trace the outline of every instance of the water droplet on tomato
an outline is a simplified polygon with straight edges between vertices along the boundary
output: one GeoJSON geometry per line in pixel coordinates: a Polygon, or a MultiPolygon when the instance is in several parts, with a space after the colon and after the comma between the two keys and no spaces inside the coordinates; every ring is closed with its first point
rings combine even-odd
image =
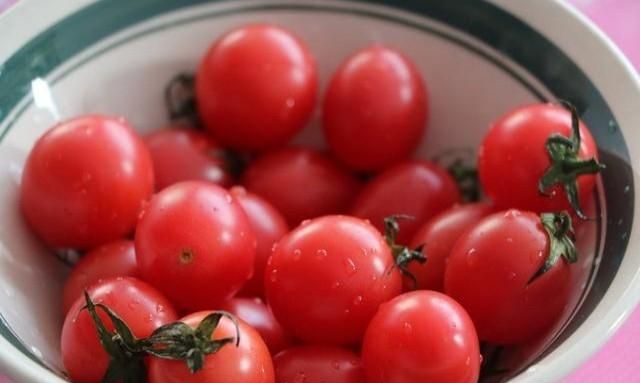
{"type": "Polygon", "coordinates": [[[270,277],[270,281],[276,283],[278,279],[278,273],[277,269],[273,269],[271,272],[270,277]]]}
{"type": "Polygon", "coordinates": [[[226,194],[225,197],[226,202],[230,204],[233,202],[233,199],[231,195],[230,194],[226,194]]]}
{"type": "Polygon", "coordinates": [[[403,325],[403,330],[406,335],[411,335],[413,331],[413,327],[412,326],[409,322],[404,322],[403,325]]]}
{"type": "Polygon", "coordinates": [[[354,306],[359,306],[363,301],[363,296],[359,295],[354,298],[353,303],[354,306]]]}
{"type": "Polygon", "coordinates": [[[327,257],[328,253],[327,253],[326,249],[319,249],[316,251],[316,255],[317,257],[322,259],[327,257]]]}
{"type": "Polygon", "coordinates": [[[348,258],[344,260],[344,264],[346,268],[348,276],[349,275],[354,275],[357,271],[357,267],[355,263],[351,258],[348,258]]]}
{"type": "Polygon", "coordinates": [[[514,280],[517,276],[518,275],[514,272],[509,272],[508,277],[509,280],[514,280]]]}
{"type": "Polygon", "coordinates": [[[509,237],[507,237],[506,240],[506,242],[511,243],[513,243],[513,238],[509,237]]]}
{"type": "Polygon", "coordinates": [[[296,261],[300,260],[301,256],[301,252],[300,249],[294,249],[292,255],[293,253],[293,260],[296,261]]]}
{"type": "Polygon", "coordinates": [[[475,248],[471,248],[467,253],[466,261],[468,266],[473,267],[475,264],[477,260],[477,251],[475,248]]]}
{"type": "Polygon", "coordinates": [[[337,360],[333,360],[331,364],[332,366],[335,370],[339,370],[340,368],[340,364],[337,360]]]}
{"type": "Polygon", "coordinates": [[[331,287],[334,289],[337,289],[341,287],[342,285],[343,284],[339,281],[335,281],[332,285],[331,287]]]}
{"type": "Polygon", "coordinates": [[[310,221],[310,219],[306,219],[304,220],[299,224],[302,226],[303,226],[307,225],[310,221]]]}
{"type": "Polygon", "coordinates": [[[157,304],[155,309],[156,311],[156,313],[161,314],[159,313],[164,313],[166,310],[164,306],[160,304],[157,304]]]}
{"type": "Polygon", "coordinates": [[[510,209],[505,212],[504,215],[505,218],[513,218],[517,217],[521,215],[520,211],[515,209],[510,209]]]}

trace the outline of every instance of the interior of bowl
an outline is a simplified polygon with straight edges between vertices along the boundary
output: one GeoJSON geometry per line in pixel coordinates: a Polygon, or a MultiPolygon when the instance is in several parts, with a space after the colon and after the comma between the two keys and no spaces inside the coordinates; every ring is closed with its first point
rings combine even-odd
{"type": "MultiPolygon", "coordinates": [[[[566,54],[524,22],[493,4],[471,0],[444,2],[377,1],[365,3],[342,1],[316,1],[220,2],[161,0],[123,3],[100,2],[84,8],[53,25],[6,60],[0,79],[0,215],[0,308],[2,335],[55,374],[63,374],[59,354],[59,333],[62,319],[60,290],[68,268],[41,245],[28,231],[18,211],[17,197],[23,163],[33,142],[57,120],[85,113],[102,113],[126,117],[141,133],[162,127],[167,121],[162,95],[167,82],[178,73],[192,73],[207,47],[220,34],[236,26],[254,22],[276,23],[295,32],[308,44],[317,61],[322,86],[342,60],[355,50],[373,43],[386,43],[406,53],[419,67],[427,83],[432,111],[427,134],[415,155],[427,159],[453,150],[469,159],[492,121],[513,107],[529,103],[565,99],[576,104],[599,144],[601,160],[607,167],[591,203],[589,215],[602,218],[579,225],[581,262],[573,268],[574,293],[561,321],[542,340],[515,349],[486,351],[493,366],[485,380],[501,380],[514,376],[563,341],[588,317],[608,288],[623,258],[632,221],[634,188],[627,147],[610,108],[594,84],[566,54]]],[[[321,147],[325,146],[316,115],[304,132],[294,139],[294,143],[321,147]]]]}

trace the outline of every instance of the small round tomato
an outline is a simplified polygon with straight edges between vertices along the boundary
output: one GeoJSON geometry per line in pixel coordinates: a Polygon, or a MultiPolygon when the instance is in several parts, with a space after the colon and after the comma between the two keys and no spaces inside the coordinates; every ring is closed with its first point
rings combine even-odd
{"type": "Polygon", "coordinates": [[[199,180],[212,182],[219,185],[227,187],[233,185],[233,178],[225,161],[225,156],[223,148],[210,138],[204,134],[184,125],[178,125],[153,132],[144,139],[149,150],[153,161],[156,190],[161,190],[168,186],[181,181],[199,180]]]}
{"type": "MultiPolygon", "coordinates": [[[[106,305],[125,322],[137,338],[148,337],[158,327],[176,320],[177,316],[169,301],[159,292],[151,286],[134,278],[119,278],[108,279],[92,286],[88,291],[89,295],[94,303],[106,305]]],[[[97,383],[103,381],[110,359],[100,342],[96,327],[87,310],[82,309],[85,304],[84,297],[78,297],[66,316],[62,330],[61,341],[62,360],[71,381],[78,383],[97,383]]],[[[97,310],[99,316],[109,331],[113,331],[114,327],[104,312],[97,310]]]]}
{"type": "Polygon", "coordinates": [[[292,340],[275,318],[272,313],[269,307],[258,298],[234,298],[221,305],[222,309],[234,315],[245,322],[252,327],[259,333],[273,355],[286,348],[291,345],[292,340]]]}
{"type": "MultiPolygon", "coordinates": [[[[184,360],[170,360],[153,357],[149,361],[148,378],[149,383],[229,383],[233,382],[252,383],[275,383],[273,364],[267,347],[256,330],[252,328],[241,320],[238,321],[240,342],[237,346],[233,343],[222,346],[217,352],[207,355],[202,369],[194,373],[190,372],[184,360]]],[[[212,339],[233,338],[237,335],[235,326],[229,318],[223,316],[212,335],[212,339]]],[[[181,321],[194,328],[207,316],[210,312],[198,312],[185,317],[181,321]]]]}
{"type": "Polygon", "coordinates": [[[164,292],[178,308],[194,310],[214,308],[235,294],[252,275],[256,248],[256,239],[248,219],[241,206],[224,188],[200,181],[188,181],[175,184],[158,193],[150,202],[139,221],[135,237],[136,257],[141,277],[164,292]]]}
{"type": "Polygon", "coordinates": [[[547,271],[540,275],[541,270],[549,258],[551,238],[541,222],[541,217],[533,213],[510,210],[488,216],[459,238],[449,256],[445,274],[445,292],[460,303],[468,311],[476,326],[480,339],[499,344],[507,345],[520,343],[533,339],[554,324],[564,309],[570,290],[570,268],[566,261],[557,261],[547,271]]]}
{"type": "Polygon", "coordinates": [[[317,88],[317,77],[315,63],[306,46],[290,32],[280,27],[259,24],[247,26],[230,31],[215,42],[206,54],[199,67],[196,79],[196,97],[199,114],[206,128],[223,144],[236,149],[255,150],[281,145],[302,129],[309,119],[314,108],[317,88]]]}
{"type": "Polygon", "coordinates": [[[140,210],[153,191],[153,168],[149,153],[140,139],[125,120],[99,115],[88,115],[63,122],[53,127],[38,140],[27,158],[22,178],[20,199],[22,211],[28,223],[38,236],[48,245],[55,248],[89,249],[126,236],[134,229],[140,210]]]}
{"type": "Polygon", "coordinates": [[[353,169],[358,170],[377,170],[409,157],[420,142],[426,128],[428,111],[427,98],[424,82],[418,70],[410,60],[398,51],[382,46],[376,45],[358,52],[347,59],[332,77],[324,100],[323,117],[323,128],[328,141],[337,158],[353,169]]]}
{"type": "Polygon", "coordinates": [[[479,375],[480,358],[479,343],[474,325],[469,316],[461,306],[448,296],[434,291],[416,291],[401,295],[389,302],[382,305],[368,327],[362,346],[362,361],[368,383],[414,383],[418,382],[441,383],[476,383],[479,375]]]}
{"type": "Polygon", "coordinates": [[[395,215],[404,215],[409,217],[399,220],[400,228],[398,242],[406,245],[421,226],[437,214],[460,202],[461,197],[455,182],[446,170],[435,164],[427,161],[414,160],[391,167],[366,184],[356,199],[351,210],[352,215],[367,219],[381,231],[384,230],[384,218],[395,215]]]}
{"type": "MultiPolygon", "coordinates": [[[[500,209],[516,208],[540,213],[547,212],[569,210],[571,206],[561,185],[553,186],[543,194],[539,191],[539,182],[552,163],[546,145],[550,136],[555,135],[570,137],[572,133],[572,116],[570,111],[558,105],[548,104],[533,104],[512,110],[494,123],[484,139],[480,148],[478,162],[479,177],[485,192],[500,209]]],[[[593,138],[585,125],[579,121],[580,143],[578,151],[573,160],[582,161],[597,157],[597,149],[593,138]]],[[[576,191],[580,206],[586,203],[595,184],[595,177],[592,173],[577,176],[576,191]]],[[[566,172],[571,172],[570,166],[567,166],[566,172]]]]}
{"type": "Polygon", "coordinates": [[[423,252],[427,258],[427,262],[423,264],[415,262],[409,263],[408,270],[416,279],[417,286],[414,286],[414,282],[405,278],[405,286],[406,290],[418,289],[442,291],[444,287],[444,275],[446,262],[457,239],[465,232],[471,228],[483,218],[493,212],[492,205],[485,203],[472,203],[474,204],[459,205],[440,213],[419,229],[410,242],[410,248],[417,248],[423,245],[423,252]]]}
{"type": "Polygon", "coordinates": [[[324,216],[302,224],[279,241],[267,265],[265,276],[266,297],[278,321],[297,338],[307,342],[330,344],[354,344],[360,341],[368,323],[380,304],[401,293],[401,275],[396,267],[389,247],[380,233],[371,225],[360,219],[344,216],[324,216]]]}
{"type": "Polygon", "coordinates": [[[359,188],[359,183],[355,178],[327,157],[311,149],[295,148],[286,148],[266,154],[250,165],[243,178],[243,183],[248,190],[261,196],[274,205],[285,217],[291,226],[297,226],[301,221],[324,215],[342,213],[348,208],[359,188]]]}
{"type": "Polygon", "coordinates": [[[365,381],[360,359],[357,355],[350,351],[342,348],[324,346],[303,346],[287,349],[273,358],[277,383],[293,383],[297,382],[312,383],[364,383],[365,381]]]}
{"type": "Polygon", "coordinates": [[[246,214],[257,240],[257,245],[253,277],[246,283],[239,294],[246,296],[264,297],[264,272],[268,258],[271,254],[273,246],[279,240],[289,231],[288,226],[283,216],[270,204],[267,201],[255,194],[247,192],[243,187],[238,186],[231,188],[230,192],[235,199],[239,202],[246,214]]]}
{"type": "Polygon", "coordinates": [[[65,315],[76,300],[83,295],[83,291],[87,288],[100,280],[115,277],[137,277],[138,272],[135,255],[134,242],[127,240],[119,240],[107,244],[97,248],[85,254],[74,267],[66,280],[63,291],[63,308],[65,315]]]}

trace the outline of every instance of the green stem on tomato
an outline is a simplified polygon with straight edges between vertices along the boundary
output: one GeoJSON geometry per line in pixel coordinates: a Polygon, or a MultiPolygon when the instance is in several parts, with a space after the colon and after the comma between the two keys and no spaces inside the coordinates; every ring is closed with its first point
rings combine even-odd
{"type": "Polygon", "coordinates": [[[404,219],[414,219],[410,216],[397,214],[384,218],[384,223],[385,231],[384,236],[387,243],[390,248],[393,257],[395,261],[394,266],[400,270],[401,274],[412,280],[414,287],[417,287],[418,282],[415,276],[408,270],[409,264],[416,262],[422,264],[427,263],[427,258],[423,251],[424,244],[422,244],[413,249],[403,245],[397,244],[396,240],[399,232],[400,231],[399,220],[404,219]]]}

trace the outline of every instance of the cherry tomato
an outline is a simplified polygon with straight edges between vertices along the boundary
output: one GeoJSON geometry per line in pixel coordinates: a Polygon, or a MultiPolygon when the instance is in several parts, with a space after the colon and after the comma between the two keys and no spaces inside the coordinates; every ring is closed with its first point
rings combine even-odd
{"type": "Polygon", "coordinates": [[[424,244],[423,252],[427,257],[427,262],[423,264],[415,262],[409,263],[408,270],[416,279],[418,285],[414,287],[414,282],[405,278],[405,286],[406,290],[418,289],[442,291],[444,287],[444,275],[446,262],[457,239],[465,232],[471,228],[483,218],[493,212],[492,206],[487,203],[474,203],[465,205],[458,205],[439,214],[422,226],[414,236],[410,243],[410,248],[416,248],[424,244]]]}
{"type": "Polygon", "coordinates": [[[283,216],[270,204],[267,201],[255,194],[247,192],[243,187],[237,186],[229,190],[233,197],[239,202],[246,214],[257,240],[257,245],[253,277],[246,283],[240,292],[243,296],[264,297],[264,272],[268,258],[271,254],[274,244],[284,236],[289,230],[286,222],[283,216]]]}
{"type": "Polygon", "coordinates": [[[237,292],[252,275],[256,246],[256,240],[248,219],[239,203],[224,189],[215,185],[199,181],[188,181],[175,184],[158,193],[150,202],[139,222],[135,238],[136,256],[141,276],[166,294],[178,308],[196,310],[216,307],[237,292]]]}
{"type": "Polygon", "coordinates": [[[209,49],[199,67],[196,79],[196,93],[198,110],[205,126],[222,144],[237,149],[257,150],[277,146],[284,143],[304,127],[314,109],[317,87],[317,78],[315,62],[306,46],[290,32],[280,27],[258,24],[235,29],[224,35],[209,49]]]}
{"type": "Polygon", "coordinates": [[[83,291],[87,288],[100,280],[115,277],[137,277],[138,273],[133,242],[128,240],[119,240],[107,244],[97,248],[85,254],[74,267],[68,277],[65,283],[63,293],[63,308],[65,315],[76,300],[83,295],[83,291]]]}
{"type": "Polygon", "coordinates": [[[125,236],[133,230],[142,205],[153,193],[153,171],[150,155],[144,145],[125,120],[99,115],[88,115],[63,122],[53,127],[36,142],[27,159],[23,173],[20,193],[22,211],[28,223],[38,236],[48,245],[55,248],[67,248],[90,249],[125,236]]]}
{"type": "MultiPolygon", "coordinates": [[[[479,177],[485,192],[493,200],[497,207],[502,209],[515,208],[533,211],[537,213],[567,210],[571,208],[563,188],[558,185],[547,191],[551,197],[542,195],[538,190],[538,182],[551,164],[550,158],[545,146],[547,140],[553,133],[569,137],[572,131],[571,127],[572,119],[569,111],[558,105],[546,104],[534,104],[515,109],[495,122],[485,137],[480,148],[478,163],[479,177]]],[[[586,126],[581,121],[579,127],[581,139],[578,157],[583,160],[598,156],[594,140],[586,126]]],[[[577,178],[577,191],[581,206],[585,204],[595,184],[595,175],[582,175],[577,178]]]]}
{"type": "Polygon", "coordinates": [[[391,167],[370,181],[362,190],[356,199],[351,211],[352,215],[367,219],[382,232],[384,228],[383,219],[393,215],[405,215],[409,218],[399,220],[400,228],[398,242],[404,244],[408,243],[420,226],[437,214],[460,202],[461,197],[456,184],[446,170],[431,162],[419,160],[414,160],[391,167]]]}
{"type": "Polygon", "coordinates": [[[365,383],[364,373],[362,369],[360,358],[352,352],[342,348],[323,346],[303,346],[285,350],[274,357],[274,364],[277,383],[284,383],[365,383]]]}
{"type": "Polygon", "coordinates": [[[233,298],[221,306],[222,309],[229,312],[245,322],[256,330],[265,342],[272,354],[275,354],[291,345],[292,341],[290,337],[276,320],[268,306],[258,298],[233,298]]]}
{"type": "Polygon", "coordinates": [[[257,159],[247,170],[244,176],[243,183],[248,190],[259,195],[269,201],[284,215],[291,226],[296,226],[303,220],[329,214],[343,213],[350,205],[360,185],[356,179],[327,157],[311,149],[295,148],[287,148],[269,153],[257,159]]]}
{"type": "MultiPolygon", "coordinates": [[[[233,382],[244,383],[275,383],[273,364],[267,347],[256,330],[252,328],[241,320],[239,320],[240,343],[237,347],[234,343],[224,345],[215,353],[206,356],[204,367],[196,373],[191,373],[184,361],[151,358],[149,365],[148,376],[149,383],[229,383],[233,382]]],[[[230,319],[223,317],[213,333],[212,339],[219,339],[237,336],[235,327],[230,319]]],[[[195,328],[210,312],[197,312],[180,320],[195,328]]]]}
{"type": "Polygon", "coordinates": [[[362,361],[368,383],[415,383],[419,382],[440,383],[476,383],[478,379],[480,362],[479,342],[473,323],[463,308],[450,297],[434,291],[416,291],[401,295],[389,302],[382,305],[368,327],[362,346],[362,361]]]}
{"type": "Polygon", "coordinates": [[[355,170],[377,170],[390,165],[410,156],[419,143],[425,131],[428,113],[427,98],[424,82],[418,70],[408,58],[396,50],[376,45],[357,52],[347,59],[332,77],[324,100],[323,117],[323,128],[328,141],[337,158],[355,170]]]}
{"type": "Polygon", "coordinates": [[[542,225],[539,216],[533,213],[511,210],[493,214],[487,217],[458,239],[449,257],[445,273],[445,292],[460,303],[468,311],[476,326],[480,339],[503,345],[516,344],[532,339],[551,326],[563,311],[568,298],[570,283],[570,268],[566,262],[560,260],[543,275],[535,277],[549,256],[549,237],[542,225]]]}
{"type": "Polygon", "coordinates": [[[181,181],[197,180],[208,181],[227,187],[233,185],[233,178],[225,161],[223,148],[210,138],[201,133],[183,125],[155,131],[146,137],[145,141],[152,157],[155,175],[156,190],[161,190],[168,186],[181,181]]]}
{"type": "MultiPolygon", "coordinates": [[[[134,278],[123,278],[119,277],[102,281],[92,286],[88,291],[91,298],[96,304],[101,303],[107,306],[126,322],[134,335],[139,338],[148,337],[157,327],[177,320],[177,316],[169,301],[159,292],[148,284],[134,278]]],[[[61,341],[62,359],[66,370],[71,380],[76,383],[97,383],[101,382],[109,363],[109,356],[100,343],[95,325],[87,311],[82,309],[85,303],[83,296],[78,298],[66,316],[62,330],[61,341]]],[[[108,330],[113,331],[113,324],[102,311],[97,312],[108,330]]]]}
{"type": "Polygon", "coordinates": [[[360,219],[344,216],[325,216],[300,225],[278,243],[267,265],[265,276],[265,286],[267,299],[278,321],[297,338],[307,342],[330,344],[353,344],[361,340],[367,325],[380,304],[401,293],[401,276],[394,264],[390,249],[381,234],[371,225],[360,219]]]}

